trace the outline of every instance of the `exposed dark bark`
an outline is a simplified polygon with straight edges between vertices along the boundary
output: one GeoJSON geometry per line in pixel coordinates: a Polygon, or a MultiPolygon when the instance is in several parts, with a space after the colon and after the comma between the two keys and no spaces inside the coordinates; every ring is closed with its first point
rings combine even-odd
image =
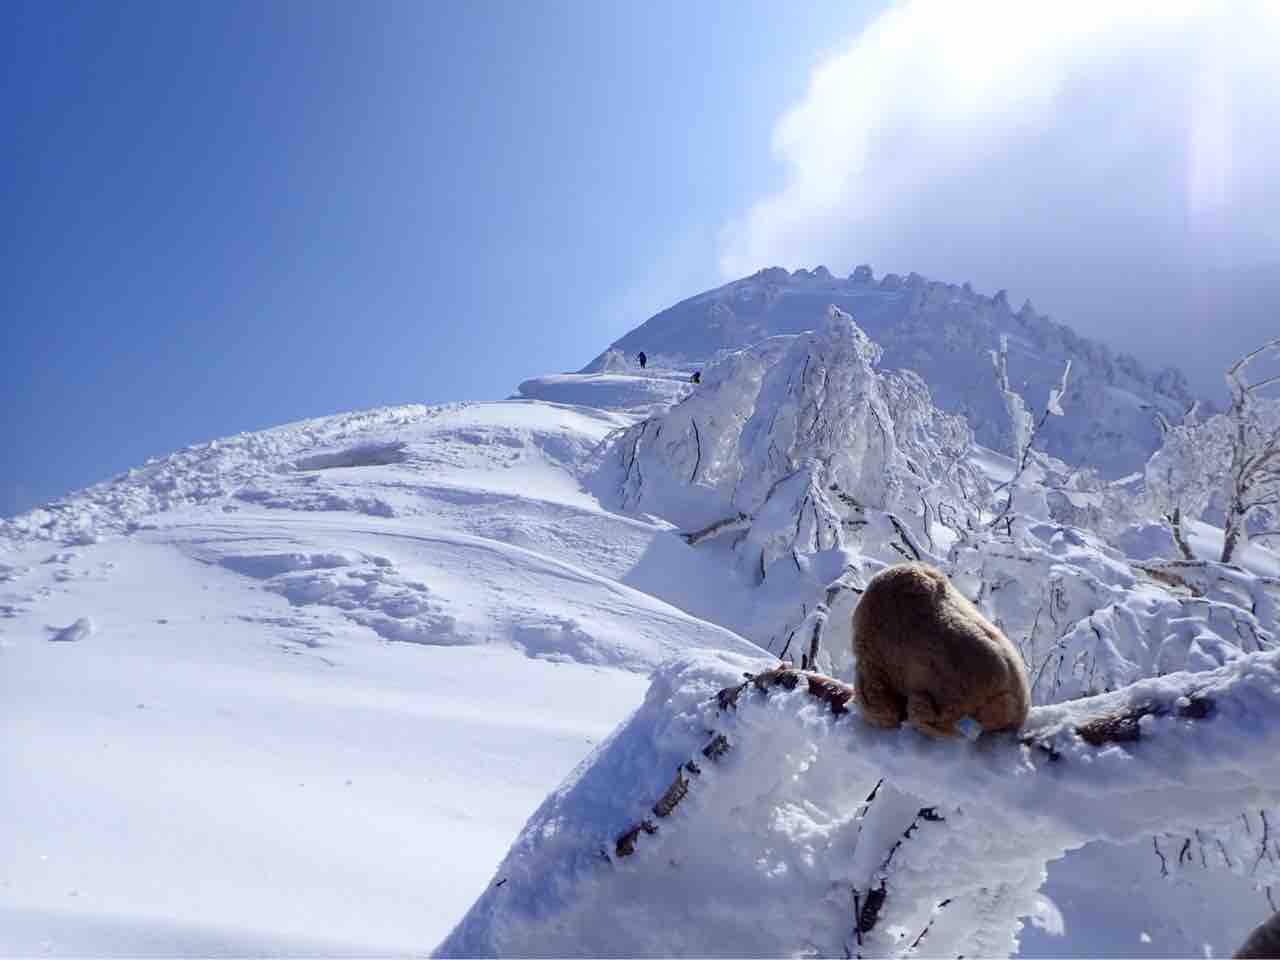
{"type": "Polygon", "coordinates": [[[1194,561],[1195,557],[1189,545],[1185,539],[1182,526],[1181,507],[1176,507],[1167,517],[1175,543],[1185,560],[1194,561]]]}
{"type": "Polygon", "coordinates": [[[923,552],[906,526],[898,517],[889,512],[886,516],[901,538],[905,546],[911,553],[910,559],[920,561],[923,556],[923,552]]]}
{"type": "MultiPolygon", "coordinates": [[[[826,705],[834,716],[840,717],[853,711],[857,693],[851,685],[815,672],[780,666],[757,674],[748,674],[742,683],[720,690],[715,698],[720,712],[738,709],[744,695],[753,692],[766,696],[776,690],[792,691],[802,688],[808,696],[826,705]]],[[[613,854],[619,858],[634,855],[640,835],[657,834],[659,827],[655,820],[669,817],[686,797],[701,769],[696,757],[678,766],[673,780],[651,809],[652,817],[646,816],[616,837],[613,854]]],[[[1076,725],[1073,732],[1092,747],[1101,748],[1111,744],[1136,742],[1142,739],[1141,718],[1148,715],[1164,715],[1171,709],[1163,704],[1149,703],[1118,713],[1102,713],[1076,725]]],[[[1190,688],[1184,696],[1187,702],[1172,709],[1179,717],[1190,720],[1203,720],[1214,715],[1213,701],[1190,688]]],[[[1034,712],[1018,743],[1037,749],[1050,762],[1060,761],[1061,755],[1044,735],[1053,731],[1036,732],[1034,712]]],[[[860,932],[870,930],[870,926],[863,927],[861,918],[868,905],[875,904],[867,916],[872,926],[887,893],[882,880],[897,848],[895,843],[877,874],[881,878],[880,889],[868,891],[866,904],[858,911],[860,932]]],[[[701,758],[717,763],[732,747],[725,733],[712,731],[712,737],[700,751],[701,758]]],[[[902,838],[907,839],[921,823],[937,822],[942,819],[934,807],[921,808],[902,838]]]]}
{"type": "Polygon", "coordinates": [[[696,419],[691,418],[690,422],[692,426],[695,439],[697,453],[696,460],[690,479],[690,485],[696,481],[701,459],[701,451],[700,434],[697,426],[696,419]]]}
{"type": "Polygon", "coordinates": [[[750,518],[746,513],[740,512],[732,516],[724,518],[697,531],[680,533],[680,537],[693,547],[704,541],[728,532],[741,529],[750,522],[750,518]]]}

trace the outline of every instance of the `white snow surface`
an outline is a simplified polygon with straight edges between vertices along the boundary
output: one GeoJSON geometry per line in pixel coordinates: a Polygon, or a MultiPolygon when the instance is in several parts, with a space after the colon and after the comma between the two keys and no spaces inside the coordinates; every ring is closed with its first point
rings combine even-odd
{"type": "Polygon", "coordinates": [[[518,393],[520,397],[646,414],[662,410],[692,391],[690,370],[670,370],[653,367],[642,371],[638,368],[624,372],[569,374],[551,375],[529,379],[519,384],[518,393]]]}
{"type": "MultiPolygon", "coordinates": [[[[631,348],[605,353],[589,372],[532,378],[508,401],[386,408],[311,420],[189,447],[0,525],[0,820],[12,825],[0,843],[0,955],[159,956],[507,954],[894,955],[933,955],[1227,955],[1280,897],[1278,557],[1251,542],[1232,567],[1210,561],[1222,531],[1188,522],[1193,562],[1131,508],[1143,476],[1109,483],[1037,454],[1010,492],[1014,464],[945,412],[951,387],[885,367],[881,346],[839,304],[891,306],[909,291],[921,343],[928,304],[974,313],[940,339],[965,345],[974,316],[998,332],[1009,305],[922,281],[850,279],[857,296],[811,311],[807,328],[753,331],[720,309],[726,296],[792,299],[791,318],[844,283],[817,271],[783,281],[773,273],[700,299],[726,340],[709,351],[698,330],[646,348],[651,364],[638,371],[631,348]],[[869,731],[855,713],[836,720],[802,691],[747,695],[732,712],[715,707],[713,693],[785,658],[852,680],[851,617],[860,589],[879,568],[913,555],[938,563],[1020,649],[1033,688],[1034,728],[1056,745],[1058,764],[1005,738],[928,742],[912,731],[869,731]],[[701,765],[681,806],[625,858],[615,848],[714,731],[724,732],[733,750],[701,765]],[[1067,730],[1091,711],[1148,706],[1139,741],[1089,750],[1067,730]],[[891,891],[876,927],[856,943],[853,904],[883,880],[891,891]],[[1192,695],[1214,700],[1207,718],[1181,716],[1192,695]]],[[[1024,309],[1010,340],[1010,378],[1027,348],[1064,343],[1074,362],[1060,422],[1098,417],[1078,388],[1110,360],[1024,309]]],[[[1122,363],[1114,406],[1156,388],[1122,363]]]]}
{"type": "Polygon", "coordinates": [[[580,487],[574,465],[610,431],[632,421],[601,410],[522,400],[437,407],[400,407],[320,419],[194,447],[5,523],[0,534],[0,820],[9,825],[0,844],[0,955],[347,955],[423,953],[439,940],[476,897],[529,811],[641,700],[648,670],[692,645],[751,653],[749,642],[623,583],[657,541],[676,540],[666,524],[609,514],[580,487]]]}

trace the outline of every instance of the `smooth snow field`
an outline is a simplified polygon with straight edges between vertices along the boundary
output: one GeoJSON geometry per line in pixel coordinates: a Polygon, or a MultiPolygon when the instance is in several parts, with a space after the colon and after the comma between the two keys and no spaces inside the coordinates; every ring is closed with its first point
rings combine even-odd
{"type": "Polygon", "coordinates": [[[0,823],[0,952],[10,955],[256,955],[424,953],[438,943],[478,895],[529,813],[643,697],[649,671],[681,644],[751,650],[740,638],[620,583],[665,527],[608,514],[578,485],[572,465],[626,416],[526,401],[401,409],[315,421],[195,448],[72,498],[65,509],[37,517],[60,536],[38,540],[12,523],[0,552],[0,823]]]}

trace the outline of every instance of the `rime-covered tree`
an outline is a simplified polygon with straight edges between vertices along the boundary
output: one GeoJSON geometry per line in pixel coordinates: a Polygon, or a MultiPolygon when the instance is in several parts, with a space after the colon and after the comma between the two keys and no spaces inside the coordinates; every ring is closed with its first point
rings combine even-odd
{"type": "MultiPolygon", "coordinates": [[[[1231,405],[1226,415],[1231,458],[1226,477],[1224,541],[1221,562],[1229,562],[1241,541],[1248,537],[1247,524],[1253,512],[1280,504],[1280,401],[1258,395],[1263,388],[1280,383],[1280,373],[1250,383],[1247,369],[1258,358],[1268,353],[1280,355],[1280,337],[1267,343],[1241,358],[1228,369],[1226,377],[1231,394],[1231,405]]],[[[1260,536],[1278,535],[1280,530],[1266,530],[1260,536]]]]}
{"type": "Polygon", "coordinates": [[[1045,409],[1038,420],[1029,411],[1023,398],[1011,386],[1008,371],[1008,335],[1001,335],[999,351],[990,351],[996,382],[1010,419],[1011,441],[1014,463],[1014,474],[1007,483],[1008,495],[999,511],[993,525],[1007,515],[1015,507],[1024,476],[1033,456],[1033,444],[1049,416],[1064,416],[1062,401],[1065,395],[1072,362],[1067,361],[1058,385],[1050,389],[1045,409]]]}
{"type": "Polygon", "coordinates": [[[1199,519],[1222,484],[1231,454],[1224,419],[1220,416],[1201,422],[1196,420],[1194,411],[1190,411],[1182,424],[1170,424],[1161,418],[1160,423],[1164,435],[1162,444],[1145,466],[1144,511],[1167,523],[1181,555],[1190,561],[1194,556],[1184,532],[1183,521],[1199,519]]]}
{"type": "MultiPolygon", "coordinates": [[[[1192,556],[1181,530],[1182,519],[1199,519],[1216,493],[1220,493],[1224,517],[1224,540],[1219,562],[1229,563],[1248,536],[1248,525],[1255,516],[1272,516],[1280,503],[1280,400],[1260,395],[1265,388],[1280,384],[1280,373],[1250,382],[1249,367],[1267,353],[1280,355],[1280,339],[1273,340],[1240,358],[1225,372],[1232,402],[1226,412],[1196,423],[1192,413],[1182,425],[1165,425],[1164,445],[1150,458],[1146,468],[1146,500],[1150,508],[1169,522],[1181,552],[1188,560],[1192,556]]],[[[1254,535],[1261,537],[1280,535],[1280,530],[1268,529],[1254,535]]]]}

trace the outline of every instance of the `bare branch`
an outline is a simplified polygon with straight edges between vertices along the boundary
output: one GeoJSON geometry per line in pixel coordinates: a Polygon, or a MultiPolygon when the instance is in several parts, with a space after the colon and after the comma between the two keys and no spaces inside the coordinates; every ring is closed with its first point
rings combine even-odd
{"type": "Polygon", "coordinates": [[[690,546],[695,546],[704,541],[728,532],[744,529],[750,525],[751,517],[742,511],[732,516],[723,519],[694,532],[683,532],[679,534],[690,546]]]}
{"type": "Polygon", "coordinates": [[[1276,374],[1250,386],[1249,388],[1250,392],[1259,390],[1274,383],[1280,382],[1280,374],[1276,374]]]}
{"type": "Polygon", "coordinates": [[[910,558],[920,562],[923,556],[923,552],[911,534],[909,530],[901,520],[893,514],[890,513],[886,515],[888,519],[898,533],[907,549],[909,549],[912,555],[910,558]]]}
{"type": "Polygon", "coordinates": [[[1272,349],[1280,350],[1280,337],[1265,343],[1239,359],[1228,369],[1227,373],[1228,377],[1232,377],[1245,367],[1260,355],[1272,349]]]}
{"type": "Polygon", "coordinates": [[[690,477],[689,483],[693,484],[696,480],[701,461],[701,450],[700,435],[697,424],[696,419],[691,417],[690,422],[692,426],[696,444],[697,454],[696,461],[690,477]]]}

